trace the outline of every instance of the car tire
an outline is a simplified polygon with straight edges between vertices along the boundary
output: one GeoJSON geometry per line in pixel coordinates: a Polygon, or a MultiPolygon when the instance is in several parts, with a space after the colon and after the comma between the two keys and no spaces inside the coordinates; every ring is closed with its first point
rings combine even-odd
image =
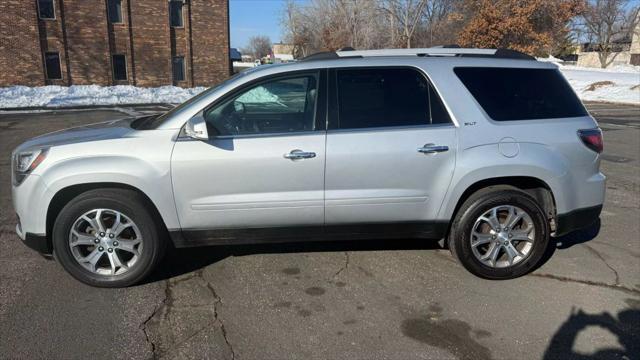
{"type": "Polygon", "coordinates": [[[64,206],[56,218],[52,232],[52,241],[55,256],[67,272],[80,281],[89,285],[99,287],[125,287],[138,283],[153,271],[164,255],[166,244],[166,232],[155,219],[155,211],[144,196],[135,191],[126,189],[98,189],[85,192],[77,196],[64,206]]]}
{"type": "Polygon", "coordinates": [[[481,190],[471,195],[458,210],[449,233],[448,242],[450,251],[468,271],[482,278],[496,280],[512,279],[526,274],[534,269],[542,259],[549,243],[549,225],[544,211],[534,198],[525,192],[514,187],[506,186],[493,186],[481,190]]]}

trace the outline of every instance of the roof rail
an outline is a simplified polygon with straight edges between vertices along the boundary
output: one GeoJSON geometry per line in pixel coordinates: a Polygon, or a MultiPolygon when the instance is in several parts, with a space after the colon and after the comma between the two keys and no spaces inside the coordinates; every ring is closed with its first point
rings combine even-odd
{"type": "Polygon", "coordinates": [[[353,50],[350,48],[346,48],[333,52],[322,52],[310,55],[302,59],[302,61],[317,60],[323,60],[349,58],[384,57],[387,56],[407,56],[442,57],[450,56],[453,57],[481,57],[511,59],[534,60],[536,58],[521,52],[509,49],[492,49],[464,48],[454,47],[457,45],[447,45],[442,47],[422,48],[397,49],[361,50],[353,50]]]}

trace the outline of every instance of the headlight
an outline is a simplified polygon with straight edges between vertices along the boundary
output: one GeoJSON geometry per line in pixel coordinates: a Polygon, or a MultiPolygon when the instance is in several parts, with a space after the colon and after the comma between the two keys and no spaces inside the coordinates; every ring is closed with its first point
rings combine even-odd
{"type": "Polygon", "coordinates": [[[13,163],[13,168],[14,182],[17,186],[24,180],[29,173],[30,173],[45,159],[48,152],[48,147],[43,149],[37,149],[26,151],[21,152],[14,154],[13,163]]]}

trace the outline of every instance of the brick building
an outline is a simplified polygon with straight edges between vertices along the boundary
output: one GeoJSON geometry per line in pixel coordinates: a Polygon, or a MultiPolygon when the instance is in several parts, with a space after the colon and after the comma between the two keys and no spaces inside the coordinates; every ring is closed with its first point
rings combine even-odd
{"type": "Polygon", "coordinates": [[[229,13],[228,0],[0,0],[0,86],[24,85],[29,86],[56,85],[131,85],[149,87],[174,84],[185,87],[214,85],[230,75],[229,46],[229,13]]]}

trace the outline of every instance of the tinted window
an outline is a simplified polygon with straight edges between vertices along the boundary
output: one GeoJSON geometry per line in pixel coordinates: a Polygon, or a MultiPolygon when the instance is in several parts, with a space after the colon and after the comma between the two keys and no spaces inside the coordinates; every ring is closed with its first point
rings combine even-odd
{"type": "Polygon", "coordinates": [[[498,121],[559,118],[584,116],[588,114],[584,107],[560,72],[555,69],[484,68],[457,68],[453,70],[473,96],[491,118],[498,121]]]}
{"type": "Polygon", "coordinates": [[[184,57],[174,57],[172,62],[173,80],[175,82],[184,81],[185,79],[184,61],[184,57]]]}
{"type": "Polygon", "coordinates": [[[55,52],[46,52],[45,55],[45,62],[47,79],[62,79],[60,63],[59,53],[55,52]]]}
{"type": "Polygon", "coordinates": [[[182,12],[183,2],[182,0],[172,0],[169,2],[170,10],[169,8],[170,16],[170,26],[175,27],[183,27],[183,16],[182,12]]]}
{"type": "Polygon", "coordinates": [[[55,19],[54,4],[54,0],[38,0],[38,13],[40,19],[55,19]]]}
{"type": "Polygon", "coordinates": [[[121,23],[122,21],[122,17],[121,0],[108,0],[108,9],[109,21],[112,23],[121,23]]]}
{"type": "Polygon", "coordinates": [[[126,61],[125,55],[113,55],[112,58],[113,72],[114,80],[127,80],[126,61]]]}
{"type": "Polygon", "coordinates": [[[423,75],[413,69],[350,69],[337,71],[338,103],[338,128],[344,129],[420,125],[451,122],[449,117],[437,95],[423,75]]]}
{"type": "Polygon", "coordinates": [[[210,135],[239,135],[310,131],[315,129],[314,123],[315,105],[317,93],[317,80],[315,76],[303,76],[270,81],[250,88],[227,100],[205,113],[205,118],[209,126],[210,135]]]}

